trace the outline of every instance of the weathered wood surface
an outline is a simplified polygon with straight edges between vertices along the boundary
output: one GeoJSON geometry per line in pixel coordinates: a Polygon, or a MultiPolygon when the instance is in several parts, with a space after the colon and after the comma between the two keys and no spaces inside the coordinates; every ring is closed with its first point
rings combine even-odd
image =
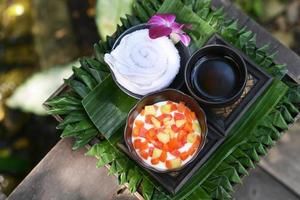
{"type": "Polygon", "coordinates": [[[291,189],[285,187],[280,183],[273,177],[264,171],[262,168],[259,167],[254,170],[250,171],[251,175],[243,179],[243,183],[239,185],[236,186],[236,191],[233,197],[237,200],[299,200],[299,196],[298,196],[289,190],[291,189]]]}
{"type": "Polygon", "coordinates": [[[84,199],[93,200],[101,199],[105,200],[116,199],[136,199],[132,196],[127,195],[117,195],[117,192],[120,188],[117,183],[117,179],[113,176],[108,176],[108,172],[105,167],[98,169],[95,167],[96,159],[91,157],[83,156],[87,149],[83,149],[76,151],[72,151],[72,139],[63,139],[58,143],[36,167],[32,171],[14,191],[8,198],[10,200],[66,200],[80,200],[84,199]]]}
{"type": "Polygon", "coordinates": [[[277,144],[275,147],[270,150],[268,156],[261,161],[260,165],[261,167],[288,187],[300,196],[300,138],[300,122],[296,123],[283,137],[277,144]]]}
{"type": "MultiPolygon", "coordinates": [[[[71,139],[66,139],[59,142],[36,167],[10,196],[9,199],[73,199],[87,199],[91,200],[102,199],[106,200],[113,199],[135,199],[135,197],[127,195],[117,195],[117,191],[120,189],[114,176],[107,176],[107,168],[95,169],[96,160],[92,158],[88,158],[84,156],[85,150],[75,151],[71,151],[71,139]]],[[[258,169],[249,177],[245,178],[243,186],[238,186],[235,198],[239,200],[256,199],[272,200],[287,199],[300,199],[299,191],[300,181],[300,161],[297,157],[300,153],[300,136],[296,135],[300,128],[291,130],[292,135],[284,137],[277,147],[270,151],[270,155],[262,162],[261,166],[264,170],[258,169]],[[290,142],[281,142],[286,140],[286,137],[291,137],[290,142]],[[269,174],[274,176],[273,178],[269,174]]],[[[278,55],[275,60],[279,63],[287,63],[289,71],[289,75],[299,82],[300,75],[300,58],[293,52],[281,44],[266,31],[255,22],[243,13],[237,9],[227,0],[213,0],[213,6],[217,7],[224,6],[229,18],[238,18],[241,26],[246,25],[252,30],[256,32],[258,40],[261,44],[270,43],[270,51],[278,51],[278,55]]]]}

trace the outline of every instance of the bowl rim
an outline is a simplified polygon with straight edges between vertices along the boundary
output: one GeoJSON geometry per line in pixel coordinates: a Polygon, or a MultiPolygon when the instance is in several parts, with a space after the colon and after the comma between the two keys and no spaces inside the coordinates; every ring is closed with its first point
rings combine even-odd
{"type": "MultiPolygon", "coordinates": [[[[169,89],[165,89],[150,93],[141,98],[129,112],[127,116],[125,129],[123,134],[124,140],[132,159],[138,163],[140,165],[145,168],[153,171],[159,173],[164,173],[177,172],[182,170],[197,158],[197,157],[204,147],[207,142],[208,126],[206,114],[202,108],[196,100],[192,97],[186,94],[181,91],[176,89],[168,88],[169,89]],[[201,143],[193,157],[186,163],[180,167],[178,168],[172,169],[160,170],[144,162],[137,154],[133,147],[131,149],[131,145],[127,142],[126,136],[128,131],[129,122],[129,118],[133,113],[141,102],[148,98],[152,96],[159,95],[167,92],[170,91],[178,93],[178,94],[190,99],[198,108],[200,111],[202,115],[203,119],[202,119],[205,126],[205,130],[201,132],[201,136],[202,138],[201,143]]],[[[131,137],[131,135],[133,133],[129,133],[131,137]]],[[[199,121],[198,117],[197,118],[199,121]]]]}
{"type": "MultiPolygon", "coordinates": [[[[194,52],[186,64],[184,75],[185,83],[187,87],[188,90],[194,98],[198,101],[207,105],[214,106],[221,106],[229,104],[237,98],[242,95],[247,83],[247,80],[248,72],[246,63],[243,57],[238,52],[238,51],[231,47],[219,44],[211,44],[203,47],[194,52]],[[240,74],[242,74],[244,78],[243,77],[243,82],[241,86],[237,92],[229,98],[225,99],[221,101],[208,100],[200,97],[201,96],[197,95],[191,87],[190,81],[188,78],[188,69],[192,67],[191,64],[192,59],[202,52],[213,48],[222,48],[232,52],[236,57],[232,58],[235,60],[239,59],[241,61],[242,65],[238,65],[243,69],[244,72],[240,74]]],[[[200,56],[198,60],[202,58],[204,56],[200,56]]]]}
{"type": "MultiPolygon", "coordinates": [[[[110,52],[114,50],[120,43],[123,38],[128,34],[132,32],[133,29],[135,29],[139,30],[143,28],[145,28],[149,29],[150,27],[150,25],[146,23],[142,23],[133,26],[125,30],[115,41],[112,46],[112,48],[110,52]]],[[[111,73],[111,75],[114,81],[121,90],[128,95],[138,100],[149,94],[153,93],[153,92],[143,95],[136,94],[130,91],[120,84],[117,80],[113,72],[110,67],[108,67],[111,73]]],[[[180,69],[181,67],[185,68],[187,66],[186,63],[188,63],[189,59],[190,59],[191,55],[190,49],[187,47],[180,41],[179,43],[175,44],[174,45],[178,51],[179,52],[178,48],[175,46],[180,43],[180,44],[184,49],[185,47],[185,51],[188,55],[187,56],[188,58],[185,64],[181,66],[180,64],[180,69]]],[[[181,87],[185,84],[185,81],[183,80],[181,87]]],[[[185,69],[183,72],[183,77],[181,78],[185,79],[184,78],[185,69]]],[[[178,74],[177,74],[172,82],[173,82],[178,74]]],[[[169,86],[166,88],[163,89],[167,89],[169,86]]],[[[170,86],[172,84],[171,82],[170,86]]],[[[154,92],[156,92],[155,90],[154,92]]]]}

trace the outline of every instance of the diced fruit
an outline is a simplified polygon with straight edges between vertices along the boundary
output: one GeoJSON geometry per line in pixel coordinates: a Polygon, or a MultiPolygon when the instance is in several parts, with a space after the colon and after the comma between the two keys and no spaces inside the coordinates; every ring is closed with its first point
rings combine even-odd
{"type": "Polygon", "coordinates": [[[161,124],[159,120],[154,117],[152,117],[151,120],[154,126],[154,127],[159,128],[161,127],[161,124]]]}
{"type": "Polygon", "coordinates": [[[178,111],[183,113],[186,107],[184,103],[182,102],[180,102],[177,107],[178,111]]]}
{"type": "Polygon", "coordinates": [[[145,109],[143,109],[140,114],[142,115],[140,116],[144,116],[145,114],[145,109]]]}
{"type": "Polygon", "coordinates": [[[180,159],[183,161],[187,159],[189,157],[189,153],[187,152],[182,152],[180,155],[180,159]]]}
{"type": "Polygon", "coordinates": [[[139,128],[138,127],[134,127],[133,130],[133,135],[134,137],[138,137],[139,135],[139,128]]]}
{"type": "Polygon", "coordinates": [[[170,151],[174,150],[178,148],[178,141],[175,139],[171,139],[168,144],[168,148],[170,151]]]}
{"type": "Polygon", "coordinates": [[[159,163],[159,158],[155,158],[157,159],[152,159],[151,162],[151,164],[156,165],[159,163]]]}
{"type": "Polygon", "coordinates": [[[179,130],[179,129],[174,123],[172,126],[171,124],[171,128],[174,132],[178,132],[179,130]]]}
{"type": "Polygon", "coordinates": [[[197,118],[195,113],[193,112],[191,112],[192,118],[194,120],[198,119],[197,118]]]}
{"type": "Polygon", "coordinates": [[[153,140],[155,141],[152,140],[151,142],[156,148],[161,149],[163,148],[164,144],[159,141],[153,140]]]}
{"type": "Polygon", "coordinates": [[[187,137],[188,133],[186,131],[182,130],[178,133],[177,139],[178,137],[178,140],[184,144],[187,142],[187,137]]]}
{"type": "Polygon", "coordinates": [[[177,112],[175,113],[174,114],[174,119],[177,120],[182,120],[186,117],[182,114],[177,112]]]}
{"type": "Polygon", "coordinates": [[[147,134],[148,130],[143,127],[141,127],[139,131],[139,135],[140,137],[144,137],[145,138],[147,134]]]}
{"type": "Polygon", "coordinates": [[[155,115],[156,114],[156,110],[154,106],[152,105],[150,106],[145,106],[145,115],[155,115]]]}
{"type": "Polygon", "coordinates": [[[198,145],[197,147],[193,145],[189,148],[188,153],[189,155],[193,155],[197,149],[198,145]]]}
{"type": "Polygon", "coordinates": [[[172,105],[171,103],[171,111],[176,111],[177,109],[177,105],[173,103],[172,105]]]}
{"type": "Polygon", "coordinates": [[[163,121],[164,126],[169,127],[171,127],[174,123],[175,125],[175,121],[173,119],[165,118],[163,121]]]}
{"type": "Polygon", "coordinates": [[[176,126],[180,128],[181,127],[186,123],[186,120],[177,120],[176,122],[176,126]]]}
{"type": "Polygon", "coordinates": [[[144,127],[144,122],[140,120],[135,120],[135,122],[134,122],[137,127],[140,127],[138,128],[144,127]]]}
{"type": "Polygon", "coordinates": [[[154,149],[154,147],[149,147],[148,155],[152,157],[154,149]]]}
{"type": "Polygon", "coordinates": [[[158,120],[162,121],[167,118],[168,119],[172,119],[172,115],[170,114],[162,114],[156,118],[158,118],[158,120]]]}
{"type": "Polygon", "coordinates": [[[169,134],[163,133],[158,133],[157,136],[158,140],[163,143],[165,144],[169,142],[170,138],[169,134]]]}
{"type": "Polygon", "coordinates": [[[162,153],[162,150],[157,148],[154,148],[152,156],[152,159],[155,159],[160,157],[162,153]]]}
{"type": "Polygon", "coordinates": [[[176,159],[168,160],[166,162],[166,166],[168,169],[172,169],[181,167],[181,161],[182,163],[181,159],[177,158],[174,158],[176,159]]]}
{"type": "Polygon", "coordinates": [[[165,162],[167,157],[167,152],[166,151],[162,151],[161,155],[160,155],[159,159],[161,162],[165,162]]]}
{"type": "Polygon", "coordinates": [[[201,129],[199,123],[196,121],[194,121],[193,124],[193,128],[195,132],[200,133],[201,133],[201,129]]]}
{"type": "Polygon", "coordinates": [[[176,136],[175,132],[171,129],[169,128],[168,130],[167,128],[165,132],[168,133],[170,138],[175,138],[176,136]]]}
{"type": "Polygon", "coordinates": [[[145,115],[145,122],[149,124],[152,124],[152,120],[151,120],[153,116],[154,118],[154,115],[145,115]]]}
{"type": "Polygon", "coordinates": [[[135,139],[133,145],[135,149],[144,150],[148,148],[148,145],[146,141],[144,142],[143,143],[140,139],[136,139],[136,141],[135,139]]]}
{"type": "Polygon", "coordinates": [[[179,157],[180,156],[180,152],[177,150],[172,150],[174,151],[169,152],[176,157],[179,157]]]}
{"type": "Polygon", "coordinates": [[[143,150],[144,151],[141,151],[139,152],[142,158],[143,158],[147,160],[149,155],[148,152],[147,152],[143,150]]]}
{"type": "Polygon", "coordinates": [[[157,135],[157,130],[154,128],[152,128],[148,130],[148,134],[151,138],[155,138],[153,137],[157,135]]]}
{"type": "Polygon", "coordinates": [[[183,128],[184,130],[188,132],[192,132],[193,131],[192,124],[188,122],[186,123],[185,124],[183,128]]]}
{"type": "Polygon", "coordinates": [[[164,114],[169,114],[171,111],[171,105],[169,104],[164,104],[166,105],[162,105],[160,110],[162,110],[160,111],[164,114]]]}
{"type": "Polygon", "coordinates": [[[192,133],[191,133],[187,135],[187,141],[188,143],[192,143],[196,142],[197,136],[196,134],[192,133]]]}

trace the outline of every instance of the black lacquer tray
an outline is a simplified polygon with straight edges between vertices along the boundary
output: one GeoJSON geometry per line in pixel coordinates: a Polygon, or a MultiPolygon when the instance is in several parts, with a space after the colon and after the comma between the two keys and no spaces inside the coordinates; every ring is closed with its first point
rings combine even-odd
{"type": "MultiPolygon", "coordinates": [[[[222,108],[208,108],[204,105],[201,105],[207,115],[208,127],[207,142],[202,150],[195,159],[195,160],[178,172],[164,173],[159,173],[146,169],[150,175],[154,178],[169,192],[174,194],[181,189],[184,185],[193,175],[209,158],[223,142],[232,128],[255,101],[270,84],[273,78],[263,71],[242,52],[237,49],[232,45],[222,39],[219,35],[215,34],[208,41],[205,45],[219,44],[231,47],[237,51],[244,59],[248,70],[248,80],[242,96],[232,105],[222,108]]],[[[123,141],[118,144],[119,148],[123,151],[130,157],[132,157],[124,141],[123,141]]],[[[184,93],[189,94],[187,89],[184,85],[181,89],[184,93]]]]}

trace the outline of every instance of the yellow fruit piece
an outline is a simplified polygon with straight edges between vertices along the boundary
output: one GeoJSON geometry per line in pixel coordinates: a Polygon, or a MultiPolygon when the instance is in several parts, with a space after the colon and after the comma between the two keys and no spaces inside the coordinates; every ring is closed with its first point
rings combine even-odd
{"type": "Polygon", "coordinates": [[[171,159],[171,164],[172,168],[177,168],[181,167],[181,164],[182,162],[180,158],[176,158],[172,160],[171,159]]]}
{"type": "Polygon", "coordinates": [[[194,131],[200,134],[201,134],[201,129],[200,125],[198,121],[194,121],[196,122],[193,122],[193,127],[194,131]]]}
{"type": "Polygon", "coordinates": [[[153,159],[159,158],[162,152],[162,150],[157,148],[156,147],[153,151],[152,158],[153,159]]]}
{"type": "Polygon", "coordinates": [[[160,109],[163,114],[167,114],[171,113],[171,105],[167,104],[160,107],[162,108],[160,109]]]}
{"type": "Polygon", "coordinates": [[[145,115],[155,115],[156,113],[155,107],[152,105],[150,106],[145,106],[145,115]]]}
{"type": "Polygon", "coordinates": [[[161,125],[160,121],[153,117],[152,116],[151,120],[154,126],[154,127],[159,128],[161,127],[161,125]]]}
{"type": "Polygon", "coordinates": [[[178,128],[182,126],[186,123],[186,120],[177,120],[176,123],[176,125],[178,128]]]}
{"type": "Polygon", "coordinates": [[[163,133],[158,133],[157,136],[158,140],[163,143],[165,144],[169,142],[170,138],[169,134],[163,133]]]}
{"type": "Polygon", "coordinates": [[[197,134],[193,133],[191,133],[187,135],[187,142],[190,143],[194,143],[195,142],[197,138],[197,134]]]}

